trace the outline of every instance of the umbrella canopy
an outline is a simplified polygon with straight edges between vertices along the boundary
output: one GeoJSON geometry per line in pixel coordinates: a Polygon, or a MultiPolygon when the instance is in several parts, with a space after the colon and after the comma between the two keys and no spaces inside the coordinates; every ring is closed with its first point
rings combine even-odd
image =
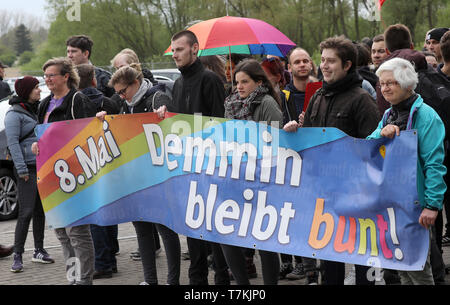
{"type": "MultiPolygon", "coordinates": [[[[220,55],[232,53],[245,54],[261,54],[281,56],[285,56],[296,44],[292,41],[281,32],[273,26],[263,21],[256,19],[228,16],[216,18],[200,22],[187,29],[191,31],[197,36],[199,43],[199,56],[216,55],[220,55]]],[[[171,54],[171,46],[165,52],[166,55],[171,54]]]]}

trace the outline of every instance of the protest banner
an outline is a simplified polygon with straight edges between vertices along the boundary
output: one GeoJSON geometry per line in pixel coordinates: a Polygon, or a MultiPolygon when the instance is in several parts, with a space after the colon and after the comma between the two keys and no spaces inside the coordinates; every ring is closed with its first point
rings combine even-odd
{"type": "Polygon", "coordinates": [[[416,181],[417,161],[417,136],[415,131],[406,131],[394,139],[363,140],[350,137],[336,128],[302,128],[293,134],[260,123],[171,113],[162,121],[153,112],[143,114],[108,116],[103,122],[95,118],[58,122],[38,126],[40,154],[37,159],[38,185],[48,223],[53,228],[87,224],[110,225],[133,221],[149,221],[163,224],[182,235],[221,243],[321,259],[400,270],[421,270],[427,257],[429,240],[428,232],[417,223],[421,210],[418,200],[416,181]]]}

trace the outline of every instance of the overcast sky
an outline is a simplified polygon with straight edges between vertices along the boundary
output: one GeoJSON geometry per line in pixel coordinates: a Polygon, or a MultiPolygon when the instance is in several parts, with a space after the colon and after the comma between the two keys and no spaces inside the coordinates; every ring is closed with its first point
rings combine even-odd
{"type": "Polygon", "coordinates": [[[1,0],[2,4],[0,9],[9,11],[13,12],[22,11],[28,14],[34,15],[43,19],[41,20],[46,20],[46,13],[45,8],[46,4],[46,0],[1,0]]]}

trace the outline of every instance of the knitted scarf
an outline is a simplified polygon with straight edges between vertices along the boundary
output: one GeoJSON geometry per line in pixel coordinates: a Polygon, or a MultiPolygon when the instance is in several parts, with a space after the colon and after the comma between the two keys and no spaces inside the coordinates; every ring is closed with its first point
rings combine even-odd
{"type": "Polygon", "coordinates": [[[225,118],[243,120],[252,120],[253,110],[255,109],[255,105],[259,104],[261,101],[258,97],[265,95],[269,92],[269,89],[262,85],[259,86],[245,98],[241,99],[238,92],[233,93],[225,99],[225,118]]]}
{"type": "Polygon", "coordinates": [[[412,106],[414,102],[417,98],[417,94],[413,94],[412,96],[401,102],[396,105],[393,105],[391,110],[386,121],[386,125],[390,124],[398,126],[400,130],[406,130],[407,125],[410,112],[412,106]]]}

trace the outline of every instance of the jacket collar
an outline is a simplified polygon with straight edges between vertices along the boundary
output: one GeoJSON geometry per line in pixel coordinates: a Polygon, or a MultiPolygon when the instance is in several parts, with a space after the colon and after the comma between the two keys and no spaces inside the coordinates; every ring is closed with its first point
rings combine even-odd
{"type": "MultiPolygon", "coordinates": [[[[408,130],[412,129],[412,125],[414,116],[415,114],[420,108],[423,104],[423,98],[419,95],[421,94],[416,94],[417,97],[412,106],[410,112],[407,125],[406,130],[408,130]]],[[[383,125],[385,125],[387,119],[392,109],[392,107],[387,110],[386,111],[383,117],[383,125]]]]}
{"type": "Polygon", "coordinates": [[[196,74],[198,72],[203,70],[204,68],[199,58],[197,58],[195,62],[189,66],[179,68],[180,71],[184,78],[185,77],[189,77],[196,74]]]}

